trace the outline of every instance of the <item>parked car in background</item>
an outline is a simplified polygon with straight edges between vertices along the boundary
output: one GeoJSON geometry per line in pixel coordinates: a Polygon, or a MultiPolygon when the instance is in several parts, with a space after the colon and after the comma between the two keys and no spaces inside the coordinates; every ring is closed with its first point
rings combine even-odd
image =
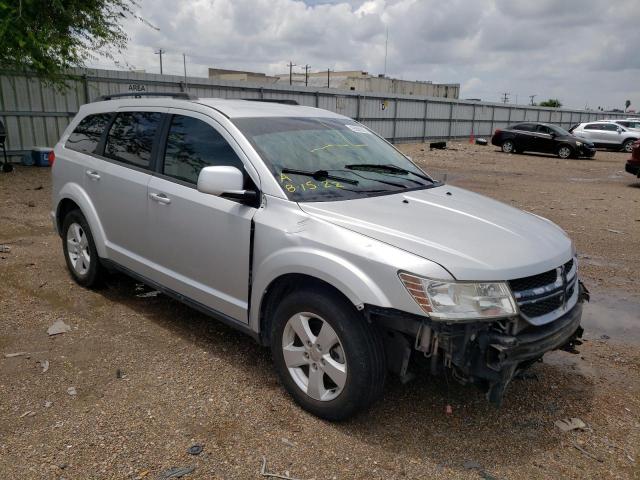
{"type": "Polygon", "coordinates": [[[381,396],[388,371],[409,380],[411,364],[422,361],[428,371],[484,388],[489,400],[499,405],[512,378],[554,349],[573,350],[581,335],[582,304],[589,296],[579,279],[575,245],[568,235],[551,221],[466,190],[437,182],[382,137],[350,118],[318,108],[251,101],[202,98],[177,93],[171,98],[105,98],[82,106],[54,148],[51,215],[71,277],[84,288],[96,286],[109,268],[121,271],[249,335],[271,349],[275,367],[285,388],[302,407],[324,419],[339,420],[363,411],[381,396]]]}
{"type": "Polygon", "coordinates": [[[596,147],[617,149],[630,153],[635,142],[640,139],[640,131],[631,130],[624,127],[613,121],[597,121],[591,122],[581,123],[574,127],[570,130],[573,135],[584,138],[591,141],[596,147]]]}
{"type": "Polygon", "coordinates": [[[634,142],[632,152],[632,157],[626,162],[625,169],[627,172],[640,178],[640,141],[639,141],[635,143],[634,142]]]}
{"type": "Polygon", "coordinates": [[[561,158],[578,157],[593,157],[596,152],[595,147],[591,141],[578,138],[562,128],[552,124],[533,122],[524,122],[510,126],[505,129],[496,129],[492,139],[492,144],[500,147],[504,153],[511,153],[534,152],[555,154],[561,158]]]}

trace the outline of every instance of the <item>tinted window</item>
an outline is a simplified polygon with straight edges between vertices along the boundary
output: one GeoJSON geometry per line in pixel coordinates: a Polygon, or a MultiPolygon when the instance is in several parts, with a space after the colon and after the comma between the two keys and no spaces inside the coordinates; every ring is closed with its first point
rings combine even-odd
{"type": "Polygon", "coordinates": [[[525,131],[535,131],[535,125],[527,123],[522,123],[524,124],[518,124],[512,127],[512,129],[516,130],[525,131]]]}
{"type": "Polygon", "coordinates": [[[208,166],[233,166],[244,171],[242,162],[229,144],[216,130],[206,123],[198,119],[179,115],[175,115],[172,119],[170,130],[168,136],[164,159],[163,174],[192,183],[197,183],[197,179],[201,169],[208,166]]]}
{"type": "Polygon", "coordinates": [[[109,122],[111,115],[110,113],[90,115],[84,118],[77,126],[71,134],[64,147],[77,151],[87,153],[95,153],[95,152],[104,130],[109,122]]]}
{"type": "Polygon", "coordinates": [[[601,125],[599,124],[588,124],[583,128],[586,130],[602,130],[601,125]]]}
{"type": "Polygon", "coordinates": [[[602,124],[600,128],[601,130],[612,131],[617,131],[619,127],[618,125],[614,124],[602,124]]]}
{"type": "Polygon", "coordinates": [[[109,132],[105,148],[105,156],[141,167],[148,168],[150,163],[153,141],[162,116],[160,112],[126,112],[118,114],[109,132]]]}
{"type": "Polygon", "coordinates": [[[547,134],[551,134],[554,132],[549,127],[542,125],[537,125],[537,132],[547,134]]]}

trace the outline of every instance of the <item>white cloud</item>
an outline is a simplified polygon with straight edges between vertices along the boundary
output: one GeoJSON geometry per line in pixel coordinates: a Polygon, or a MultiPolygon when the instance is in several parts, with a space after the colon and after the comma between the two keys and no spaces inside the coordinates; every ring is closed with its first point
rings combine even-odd
{"type": "MultiPolygon", "coordinates": [[[[389,31],[387,73],[402,78],[462,83],[462,97],[478,97],[496,102],[501,92],[508,91],[523,101],[532,93],[541,98],[558,97],[569,106],[619,106],[628,98],[640,105],[640,55],[636,52],[640,41],[640,2],[633,0],[606,2],[591,0],[447,0],[351,0],[197,0],[176,2],[171,0],[141,0],[140,15],[161,29],[155,30],[135,20],[128,20],[126,27],[131,36],[130,46],[123,56],[128,63],[151,72],[158,71],[158,57],[152,53],[160,47],[165,50],[165,73],[182,73],[182,52],[188,55],[188,74],[206,76],[207,67],[234,68],[277,73],[284,72],[289,59],[300,65],[311,64],[312,70],[337,69],[359,69],[381,74],[384,67],[385,29],[389,31]]],[[[105,68],[105,60],[97,63],[105,68]]]]}

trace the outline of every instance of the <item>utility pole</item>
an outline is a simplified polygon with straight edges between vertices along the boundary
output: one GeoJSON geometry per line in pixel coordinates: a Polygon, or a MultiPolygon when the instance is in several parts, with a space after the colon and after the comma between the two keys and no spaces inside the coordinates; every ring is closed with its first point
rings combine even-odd
{"type": "Polygon", "coordinates": [[[292,70],[293,66],[297,66],[297,65],[292,63],[292,61],[290,61],[288,65],[289,67],[290,74],[289,75],[290,85],[292,85],[292,70]]]}
{"type": "Polygon", "coordinates": [[[508,92],[504,92],[502,95],[502,102],[505,104],[509,102],[509,97],[510,93],[508,92]]]}
{"type": "Polygon", "coordinates": [[[182,54],[183,58],[184,77],[185,91],[187,88],[187,81],[186,62],[186,54],[184,53],[182,54]]]}
{"type": "Polygon", "coordinates": [[[386,78],[387,68],[387,63],[388,43],[388,26],[386,29],[385,52],[384,65],[384,70],[383,74],[386,78]]]}
{"type": "Polygon", "coordinates": [[[304,66],[305,72],[305,86],[308,86],[308,75],[310,67],[311,66],[307,64],[304,66]]]}
{"type": "Polygon", "coordinates": [[[534,94],[529,96],[530,100],[530,105],[533,106],[535,105],[534,100],[534,99],[537,95],[534,94]]]}
{"type": "Polygon", "coordinates": [[[167,53],[164,50],[160,49],[156,52],[154,52],[154,53],[159,55],[160,65],[160,74],[163,74],[163,70],[162,57],[163,53],[167,53]]]}
{"type": "Polygon", "coordinates": [[[327,88],[330,88],[330,68],[327,68],[327,88]]]}

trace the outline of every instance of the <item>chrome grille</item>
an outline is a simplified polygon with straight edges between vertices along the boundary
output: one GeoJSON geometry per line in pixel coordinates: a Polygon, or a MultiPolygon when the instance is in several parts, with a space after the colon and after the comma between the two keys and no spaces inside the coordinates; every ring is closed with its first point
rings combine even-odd
{"type": "Polygon", "coordinates": [[[573,307],[577,301],[578,292],[577,283],[577,263],[574,258],[559,267],[533,276],[510,280],[509,285],[513,293],[519,308],[521,316],[525,318],[529,323],[536,325],[542,325],[554,320],[573,307]]]}

